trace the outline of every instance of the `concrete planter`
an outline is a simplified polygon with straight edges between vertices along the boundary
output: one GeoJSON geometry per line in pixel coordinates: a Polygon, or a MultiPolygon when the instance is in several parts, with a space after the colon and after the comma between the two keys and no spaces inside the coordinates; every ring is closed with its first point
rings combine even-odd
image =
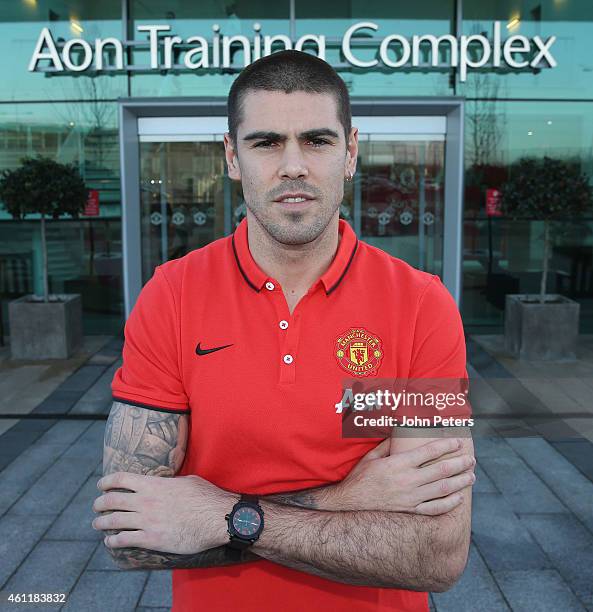
{"type": "Polygon", "coordinates": [[[504,331],[506,351],[515,357],[533,360],[576,360],[576,347],[579,323],[580,304],[566,297],[556,294],[546,295],[546,302],[540,304],[538,294],[506,294],[504,331]]]}
{"type": "Polygon", "coordinates": [[[79,294],[50,295],[50,302],[44,303],[40,297],[28,295],[9,302],[9,318],[11,355],[13,359],[39,360],[44,359],[65,359],[70,357],[82,343],[82,302],[79,294]]]}

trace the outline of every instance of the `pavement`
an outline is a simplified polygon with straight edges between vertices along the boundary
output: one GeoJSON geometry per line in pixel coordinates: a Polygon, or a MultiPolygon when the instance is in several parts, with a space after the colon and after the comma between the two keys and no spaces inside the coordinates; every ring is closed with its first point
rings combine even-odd
{"type": "MultiPolygon", "coordinates": [[[[478,477],[473,489],[472,541],[468,563],[462,578],[449,592],[430,594],[431,609],[437,612],[492,611],[593,611],[593,357],[593,335],[581,335],[577,362],[524,362],[506,357],[500,336],[468,336],[468,368],[474,412],[481,415],[474,433],[478,477]]],[[[121,338],[87,337],[82,352],[70,361],[35,363],[10,361],[6,347],[0,349],[0,416],[0,439],[0,610],[163,611],[171,607],[171,571],[118,570],[105,550],[101,534],[91,528],[93,501],[99,494],[95,484],[102,473],[102,449],[105,421],[111,405],[110,381],[121,360],[121,338]],[[6,599],[10,593],[66,593],[65,604],[10,604],[6,599]]]]}

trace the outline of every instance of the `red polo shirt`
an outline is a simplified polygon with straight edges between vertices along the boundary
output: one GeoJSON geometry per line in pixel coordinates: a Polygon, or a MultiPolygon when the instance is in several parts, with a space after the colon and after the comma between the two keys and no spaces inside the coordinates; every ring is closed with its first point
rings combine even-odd
{"type": "MultiPolygon", "coordinates": [[[[401,260],[358,240],[348,223],[339,221],[340,243],[332,263],[290,314],[280,284],[260,270],[249,252],[246,219],[233,234],[157,267],[153,277],[144,287],[127,322],[122,365],[112,381],[113,399],[148,408],[190,414],[190,430],[186,456],[180,475],[196,474],[225,489],[262,495],[317,486],[342,480],[366,452],[378,443],[377,438],[343,438],[335,404],[341,400],[342,379],[353,376],[457,378],[467,377],[465,343],[461,319],[453,298],[437,276],[417,270],[401,260]]],[[[426,593],[341,584],[263,560],[233,566],[173,571],[173,612],[229,610],[267,612],[281,608],[286,611],[423,611],[428,609],[426,593]]]]}

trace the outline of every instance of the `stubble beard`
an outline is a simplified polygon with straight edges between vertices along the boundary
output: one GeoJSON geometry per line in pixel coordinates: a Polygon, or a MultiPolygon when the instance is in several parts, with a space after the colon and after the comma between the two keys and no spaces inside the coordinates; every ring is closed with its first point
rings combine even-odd
{"type": "Polygon", "coordinates": [[[283,214],[281,220],[274,219],[272,214],[266,214],[265,205],[258,204],[254,205],[245,203],[247,207],[267,233],[277,242],[287,245],[303,245],[314,241],[323,233],[339,208],[340,202],[336,203],[329,209],[324,206],[322,198],[317,194],[315,206],[319,207],[317,214],[311,215],[311,210],[303,212],[287,212],[283,214]]]}

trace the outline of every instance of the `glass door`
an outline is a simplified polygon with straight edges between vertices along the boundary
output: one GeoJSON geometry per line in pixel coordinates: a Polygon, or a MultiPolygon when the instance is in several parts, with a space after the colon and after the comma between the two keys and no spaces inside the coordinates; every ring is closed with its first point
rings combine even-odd
{"type": "Polygon", "coordinates": [[[360,172],[361,226],[360,236],[364,240],[422,270],[435,274],[442,274],[444,202],[444,138],[412,136],[396,136],[372,134],[365,136],[360,144],[360,172]]]}
{"type": "MultiPolygon", "coordinates": [[[[441,275],[443,271],[444,202],[445,198],[445,117],[353,117],[353,124],[359,128],[359,160],[354,182],[347,184],[340,214],[351,223],[359,237],[422,270],[441,275]]],[[[222,135],[226,130],[226,118],[220,117],[139,118],[140,217],[142,284],[151,277],[156,266],[168,260],[182,256],[232,232],[245,214],[241,185],[227,177],[222,135]]]]}
{"type": "MultiPolygon", "coordinates": [[[[229,230],[229,202],[241,187],[228,179],[223,151],[222,133],[196,133],[180,119],[161,118],[157,119],[139,119],[140,213],[142,276],[143,284],[152,276],[155,267],[166,261],[180,257],[227,234],[229,230]]],[[[206,132],[212,128],[204,124],[195,126],[199,131],[206,132]]]]}

